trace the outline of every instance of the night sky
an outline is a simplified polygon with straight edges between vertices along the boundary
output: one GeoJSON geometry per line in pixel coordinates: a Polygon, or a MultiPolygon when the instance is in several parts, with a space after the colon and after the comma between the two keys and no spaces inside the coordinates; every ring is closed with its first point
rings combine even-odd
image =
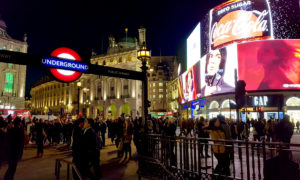
{"type": "MultiPolygon", "coordinates": [[[[137,30],[140,26],[144,26],[147,30],[147,45],[151,48],[153,56],[164,55],[162,56],[177,55],[185,59],[185,41],[196,25],[211,8],[225,1],[226,0],[187,0],[183,1],[175,0],[171,1],[167,0],[145,0],[127,1],[99,0],[95,1],[87,0],[83,1],[59,0],[0,0],[0,12],[8,27],[8,34],[16,39],[22,40],[25,32],[27,33],[29,46],[28,53],[44,55],[49,55],[51,51],[56,48],[64,46],[72,48],[80,54],[84,60],[89,60],[92,49],[98,54],[105,52],[108,46],[108,36],[112,35],[118,39],[125,36],[125,28],[129,28],[128,37],[137,37],[137,30]]],[[[28,95],[31,84],[47,74],[46,72],[28,67],[27,73],[26,94],[28,95]]]]}

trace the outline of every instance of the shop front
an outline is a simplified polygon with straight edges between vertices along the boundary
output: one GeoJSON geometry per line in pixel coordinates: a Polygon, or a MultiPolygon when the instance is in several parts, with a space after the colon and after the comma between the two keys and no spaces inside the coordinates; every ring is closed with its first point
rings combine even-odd
{"type": "Polygon", "coordinates": [[[225,116],[225,118],[229,119],[233,119],[235,120],[237,118],[236,113],[236,109],[234,108],[236,104],[235,101],[234,101],[231,99],[227,99],[223,101],[221,105],[221,114],[225,116]]]}
{"type": "Polygon", "coordinates": [[[286,102],[286,114],[290,116],[290,121],[294,122],[295,124],[298,121],[300,121],[300,98],[298,97],[292,96],[294,97],[289,97],[286,102]]]}
{"type": "Polygon", "coordinates": [[[282,119],[284,114],[283,109],[283,95],[250,95],[252,96],[247,96],[247,102],[246,107],[241,110],[242,116],[243,117],[249,119],[258,119],[263,118],[267,120],[272,119],[282,119]]]}
{"type": "Polygon", "coordinates": [[[219,108],[220,106],[218,102],[217,101],[213,101],[209,104],[208,113],[208,118],[211,119],[217,117],[220,113],[219,108]]]}

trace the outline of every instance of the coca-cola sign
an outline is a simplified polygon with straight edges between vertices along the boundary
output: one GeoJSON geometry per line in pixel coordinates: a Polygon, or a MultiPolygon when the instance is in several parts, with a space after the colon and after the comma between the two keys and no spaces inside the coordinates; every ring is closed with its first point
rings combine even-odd
{"type": "Polygon", "coordinates": [[[272,27],[271,16],[269,8],[268,1],[264,0],[235,0],[222,4],[215,8],[210,11],[210,34],[209,32],[211,49],[220,48],[230,43],[234,42],[247,41],[259,39],[268,39],[272,38],[272,27]]]}

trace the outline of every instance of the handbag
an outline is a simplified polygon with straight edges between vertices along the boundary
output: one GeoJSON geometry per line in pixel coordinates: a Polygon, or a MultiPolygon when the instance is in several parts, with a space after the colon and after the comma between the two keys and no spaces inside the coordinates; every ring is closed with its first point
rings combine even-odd
{"type": "Polygon", "coordinates": [[[30,139],[25,130],[24,131],[24,145],[25,145],[29,144],[30,140],[30,139]]]}
{"type": "Polygon", "coordinates": [[[120,141],[118,148],[118,151],[123,151],[123,141],[120,141]]]}

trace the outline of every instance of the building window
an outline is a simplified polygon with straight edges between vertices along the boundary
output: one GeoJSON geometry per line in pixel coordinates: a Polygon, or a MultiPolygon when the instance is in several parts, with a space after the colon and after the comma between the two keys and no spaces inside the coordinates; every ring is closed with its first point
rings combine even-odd
{"type": "Polygon", "coordinates": [[[122,58],[120,56],[119,61],[119,63],[122,63],[122,58]]]}
{"type": "Polygon", "coordinates": [[[162,87],[163,85],[163,83],[159,83],[159,86],[162,87]]]}
{"type": "Polygon", "coordinates": [[[155,87],[155,83],[153,83],[153,87],[155,87]]]}
{"type": "Polygon", "coordinates": [[[9,63],[8,66],[8,68],[13,68],[13,64],[9,63]]]}
{"type": "Polygon", "coordinates": [[[159,94],[159,97],[160,99],[163,98],[163,94],[159,94]]]}
{"type": "Polygon", "coordinates": [[[124,85],[123,88],[124,90],[128,90],[128,85],[124,85]]]}
{"type": "Polygon", "coordinates": [[[112,87],[111,86],[110,91],[114,91],[114,87],[112,87]]]}
{"type": "Polygon", "coordinates": [[[155,88],[154,90],[153,88],[153,92],[156,92],[155,88]]]}
{"type": "Polygon", "coordinates": [[[12,93],[13,91],[13,86],[14,78],[12,73],[6,73],[5,88],[5,92],[9,92],[12,93]]]}
{"type": "Polygon", "coordinates": [[[154,73],[152,73],[152,77],[155,77],[157,75],[154,73]]]}
{"type": "Polygon", "coordinates": [[[156,98],[155,94],[154,96],[153,94],[153,99],[156,98]]]}
{"type": "Polygon", "coordinates": [[[159,89],[159,92],[163,92],[163,89],[159,89]]]}

